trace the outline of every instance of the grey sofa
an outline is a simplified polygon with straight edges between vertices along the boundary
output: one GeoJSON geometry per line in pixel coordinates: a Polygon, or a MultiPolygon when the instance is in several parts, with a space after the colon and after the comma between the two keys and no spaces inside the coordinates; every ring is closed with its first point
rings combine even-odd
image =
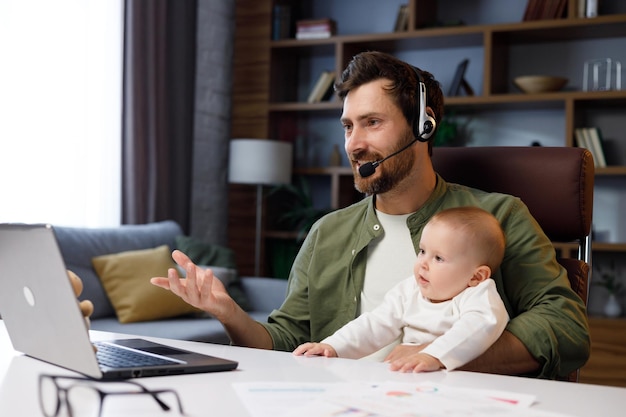
{"type": "MultiPolygon", "coordinates": [[[[91,318],[91,329],[139,335],[227,344],[229,340],[221,324],[215,319],[208,316],[187,316],[131,323],[120,323],[91,262],[92,258],[96,256],[141,249],[148,249],[166,244],[172,249],[176,247],[176,237],[184,234],[179,225],[171,220],[143,225],[125,225],[114,228],[90,228],[54,227],[56,235],[67,268],[75,272],[83,281],[84,289],[80,299],[90,299],[94,304],[94,312],[91,318]]],[[[286,280],[262,277],[240,277],[238,284],[246,299],[249,314],[256,320],[264,321],[272,310],[279,307],[284,299],[287,284],[286,280]]]]}

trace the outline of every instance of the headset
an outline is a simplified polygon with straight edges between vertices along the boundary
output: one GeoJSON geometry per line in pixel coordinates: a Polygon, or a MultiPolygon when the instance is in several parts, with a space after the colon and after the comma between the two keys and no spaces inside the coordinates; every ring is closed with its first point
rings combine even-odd
{"type": "Polygon", "coordinates": [[[419,109],[413,113],[419,113],[419,117],[413,119],[413,134],[416,139],[422,142],[428,141],[434,132],[436,125],[435,119],[426,112],[426,87],[420,70],[416,66],[411,66],[415,72],[418,80],[418,88],[417,95],[419,99],[416,102],[416,106],[419,105],[419,109]]]}

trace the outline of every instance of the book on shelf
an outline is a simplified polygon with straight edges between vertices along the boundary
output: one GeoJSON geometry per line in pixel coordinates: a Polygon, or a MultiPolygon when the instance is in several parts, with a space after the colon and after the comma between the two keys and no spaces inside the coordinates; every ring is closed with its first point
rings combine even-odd
{"type": "Polygon", "coordinates": [[[584,17],[589,18],[598,16],[598,0],[586,0],[585,3],[585,13],[584,17]]]}
{"type": "Polygon", "coordinates": [[[408,31],[408,4],[403,4],[399,6],[394,27],[394,32],[408,31]]]}
{"type": "Polygon", "coordinates": [[[576,0],[576,17],[584,18],[587,17],[598,17],[598,0],[576,0]]]}
{"type": "Polygon", "coordinates": [[[541,13],[542,6],[543,0],[528,0],[523,18],[523,21],[539,20],[538,19],[541,13]]]}
{"type": "Polygon", "coordinates": [[[275,5],[273,11],[272,34],[272,40],[289,39],[292,35],[292,28],[291,7],[287,5],[275,5]]]}
{"type": "Polygon", "coordinates": [[[597,164],[595,156],[589,140],[588,136],[585,131],[585,128],[575,128],[575,143],[577,147],[588,149],[594,157],[594,164],[597,164]]]}
{"type": "Polygon", "coordinates": [[[297,31],[296,35],[296,39],[300,40],[315,39],[322,39],[329,38],[333,36],[332,32],[306,32],[302,33],[297,31]]]}
{"type": "Polygon", "coordinates": [[[327,98],[331,95],[332,91],[332,87],[335,77],[335,75],[333,71],[326,70],[321,73],[316,82],[307,99],[307,103],[317,103],[327,98]]]}
{"type": "Polygon", "coordinates": [[[576,17],[581,18],[585,17],[586,11],[586,0],[577,0],[576,17]]]}
{"type": "Polygon", "coordinates": [[[575,142],[578,147],[589,149],[593,157],[595,167],[606,167],[607,165],[599,129],[594,127],[589,128],[575,128],[575,142]]]}
{"type": "Polygon", "coordinates": [[[604,152],[604,148],[602,142],[601,134],[599,129],[595,127],[586,128],[587,137],[593,150],[594,158],[597,167],[607,167],[606,158],[604,152]]]}
{"type": "Polygon", "coordinates": [[[598,0],[577,0],[576,13],[576,17],[580,18],[584,18],[597,17],[598,15],[598,0]]]}
{"type": "Polygon", "coordinates": [[[528,0],[528,1],[523,18],[523,21],[541,20],[550,19],[558,19],[563,17],[567,9],[568,0],[528,0]]]}
{"type": "Polygon", "coordinates": [[[336,23],[334,20],[327,18],[321,19],[312,19],[300,20],[296,22],[296,39],[319,39],[331,37],[336,34],[336,23]]]}
{"type": "Polygon", "coordinates": [[[576,128],[575,131],[575,145],[580,148],[584,148],[588,150],[593,154],[590,145],[584,132],[584,128],[576,128]]]}

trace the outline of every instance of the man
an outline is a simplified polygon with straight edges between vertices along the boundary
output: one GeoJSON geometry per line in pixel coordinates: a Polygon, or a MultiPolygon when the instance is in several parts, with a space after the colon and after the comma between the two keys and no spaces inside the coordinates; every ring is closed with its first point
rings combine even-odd
{"type": "MultiPolygon", "coordinates": [[[[493,276],[511,319],[501,337],[482,355],[460,369],[515,375],[529,375],[545,378],[564,376],[583,365],[588,358],[590,345],[584,303],[570,288],[565,271],[557,263],[552,245],[521,201],[515,197],[487,193],[446,182],[436,174],[431,163],[432,137],[443,112],[443,93],[432,75],[384,53],[366,52],[355,56],[343,73],[336,90],[343,103],[342,123],[345,134],[345,149],[353,169],[356,188],[369,196],[352,206],[330,213],[313,226],[293,264],[289,279],[288,294],[281,308],[273,312],[266,323],[255,322],[228,296],[223,286],[210,272],[199,269],[182,253],[175,251],[172,257],[186,269],[187,279],[182,281],[173,268],[166,277],[152,278],[153,284],[169,289],[189,303],[210,313],[223,323],[233,343],[242,346],[290,351],[306,341],[320,341],[363,312],[373,310],[392,286],[411,275],[422,229],[432,215],[445,208],[474,205],[493,213],[507,234],[507,245],[503,263],[493,276]]],[[[418,354],[424,346],[392,346],[383,353],[393,369],[399,369],[401,361],[393,362],[398,358],[418,354]]]]}

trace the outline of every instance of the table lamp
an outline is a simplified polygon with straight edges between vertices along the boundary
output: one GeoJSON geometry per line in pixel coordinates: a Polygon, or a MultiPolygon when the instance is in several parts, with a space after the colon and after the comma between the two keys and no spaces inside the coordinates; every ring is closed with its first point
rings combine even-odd
{"type": "Polygon", "coordinates": [[[257,185],[256,219],[255,254],[255,275],[259,276],[260,270],[261,232],[263,189],[263,185],[287,184],[291,182],[292,160],[292,144],[275,140],[261,139],[231,139],[230,144],[229,173],[229,182],[239,184],[252,184],[257,185]]]}

